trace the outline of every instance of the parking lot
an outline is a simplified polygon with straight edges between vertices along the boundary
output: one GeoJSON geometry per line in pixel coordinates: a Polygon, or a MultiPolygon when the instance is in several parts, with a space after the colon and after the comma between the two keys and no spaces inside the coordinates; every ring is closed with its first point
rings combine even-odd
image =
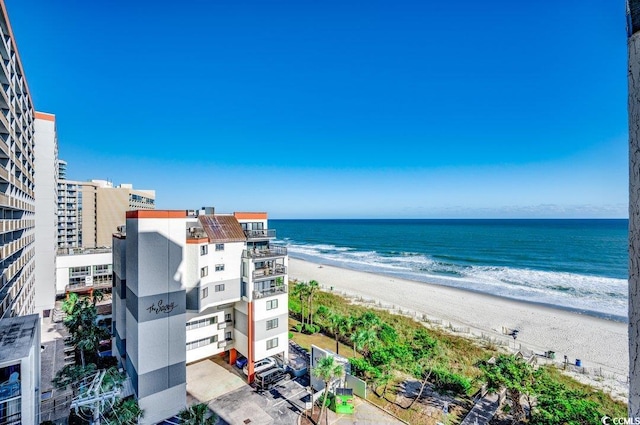
{"type": "Polygon", "coordinates": [[[304,407],[304,398],[308,397],[306,388],[296,381],[288,380],[280,382],[268,391],[257,391],[255,387],[246,384],[246,379],[241,370],[225,363],[221,356],[192,364],[187,366],[187,390],[191,401],[197,400],[208,404],[209,408],[217,414],[225,422],[232,425],[245,425],[296,424],[300,409],[304,407]]]}

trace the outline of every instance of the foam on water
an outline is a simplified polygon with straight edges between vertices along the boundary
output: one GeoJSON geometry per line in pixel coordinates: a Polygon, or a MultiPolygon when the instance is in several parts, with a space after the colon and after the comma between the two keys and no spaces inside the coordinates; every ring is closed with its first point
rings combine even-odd
{"type": "Polygon", "coordinates": [[[445,260],[431,258],[427,255],[409,252],[393,252],[384,254],[374,251],[360,251],[352,248],[323,244],[318,245],[298,243],[291,240],[284,240],[291,256],[297,258],[362,271],[378,273],[417,281],[433,283],[470,290],[513,299],[544,304],[574,310],[588,314],[624,321],[627,315],[627,280],[572,273],[497,266],[458,264],[445,260]]]}

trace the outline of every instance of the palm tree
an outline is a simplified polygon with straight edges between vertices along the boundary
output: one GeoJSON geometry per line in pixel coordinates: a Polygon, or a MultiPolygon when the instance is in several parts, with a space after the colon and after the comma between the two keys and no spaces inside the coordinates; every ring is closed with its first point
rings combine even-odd
{"type": "Polygon", "coordinates": [[[339,354],[339,338],[341,333],[344,328],[345,317],[333,312],[329,315],[328,320],[329,328],[334,335],[336,344],[336,354],[339,354]]]}
{"type": "MultiPolygon", "coordinates": [[[[342,376],[344,371],[343,366],[335,362],[334,356],[328,356],[320,359],[313,371],[314,376],[322,380],[325,385],[323,400],[318,422],[319,422],[322,417],[322,413],[326,410],[326,402],[329,390],[330,383],[336,378],[342,376]]],[[[328,419],[325,414],[325,422],[328,423],[328,419]]]]}
{"type": "Polygon", "coordinates": [[[210,411],[206,403],[197,403],[186,408],[180,411],[178,415],[182,421],[183,425],[214,425],[217,421],[217,415],[210,411]],[[209,417],[206,416],[210,413],[209,417]]]}
{"type": "Polygon", "coordinates": [[[524,409],[521,403],[521,398],[523,394],[529,396],[533,389],[533,385],[535,381],[534,369],[522,359],[514,356],[501,355],[493,362],[487,362],[480,365],[489,392],[495,392],[500,391],[502,387],[506,388],[512,406],[511,410],[513,417],[513,423],[518,423],[524,418],[524,409]]]}
{"type": "Polygon", "coordinates": [[[102,327],[96,325],[97,314],[97,310],[94,304],[83,298],[72,302],[73,304],[70,310],[70,314],[66,317],[64,323],[72,337],[72,341],[76,348],[80,353],[82,366],[86,366],[85,357],[85,353],[95,353],[99,346],[99,342],[110,337],[109,331],[102,327]]]}
{"type": "Polygon", "coordinates": [[[376,330],[371,328],[366,328],[364,329],[360,329],[351,336],[351,340],[353,341],[354,345],[354,357],[355,355],[355,347],[362,352],[363,356],[368,357],[369,354],[374,345],[378,343],[378,338],[376,330]]]}
{"type": "Polygon", "coordinates": [[[420,398],[432,373],[435,357],[426,357],[426,356],[419,359],[416,365],[415,364],[414,374],[422,378],[421,386],[417,395],[407,407],[404,407],[404,409],[410,409],[420,398]]]}
{"type": "Polygon", "coordinates": [[[111,409],[104,414],[104,423],[107,425],[137,425],[140,419],[144,417],[144,411],[139,406],[137,400],[131,398],[129,399],[120,399],[113,405],[111,409]]]}
{"type": "Polygon", "coordinates": [[[304,307],[305,303],[304,301],[307,297],[308,288],[308,284],[305,282],[297,282],[293,288],[292,292],[294,296],[297,296],[300,302],[300,306],[301,312],[300,310],[301,320],[302,326],[304,327],[305,322],[304,307]]]}
{"type": "Polygon", "coordinates": [[[313,326],[313,299],[314,295],[319,289],[319,284],[316,280],[311,280],[308,284],[308,288],[307,292],[308,302],[309,324],[313,326]]]}

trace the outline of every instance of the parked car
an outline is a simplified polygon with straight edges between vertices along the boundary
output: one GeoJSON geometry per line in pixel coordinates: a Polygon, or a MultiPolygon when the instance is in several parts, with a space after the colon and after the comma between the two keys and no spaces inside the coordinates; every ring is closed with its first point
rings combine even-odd
{"type": "MultiPolygon", "coordinates": [[[[274,359],[270,357],[263,359],[256,362],[255,361],[254,368],[254,373],[258,373],[272,368],[276,366],[277,365],[274,359]]],[[[243,371],[245,375],[248,375],[248,365],[245,364],[244,368],[243,366],[243,371]]]]}
{"type": "Polygon", "coordinates": [[[236,360],[235,364],[237,368],[242,369],[245,367],[248,361],[247,358],[243,357],[238,357],[236,360]]]}
{"type": "Polygon", "coordinates": [[[273,386],[282,381],[290,379],[289,373],[285,369],[278,367],[267,369],[256,374],[255,380],[257,387],[264,390],[268,390],[273,386]]]}

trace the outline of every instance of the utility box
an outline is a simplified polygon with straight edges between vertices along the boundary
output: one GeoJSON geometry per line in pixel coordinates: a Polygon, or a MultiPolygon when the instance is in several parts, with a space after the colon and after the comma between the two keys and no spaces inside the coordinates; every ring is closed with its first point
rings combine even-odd
{"type": "Polygon", "coordinates": [[[354,401],[353,390],[349,388],[335,388],[335,396],[333,399],[333,406],[331,406],[332,410],[339,414],[353,414],[354,410],[354,401]]]}

